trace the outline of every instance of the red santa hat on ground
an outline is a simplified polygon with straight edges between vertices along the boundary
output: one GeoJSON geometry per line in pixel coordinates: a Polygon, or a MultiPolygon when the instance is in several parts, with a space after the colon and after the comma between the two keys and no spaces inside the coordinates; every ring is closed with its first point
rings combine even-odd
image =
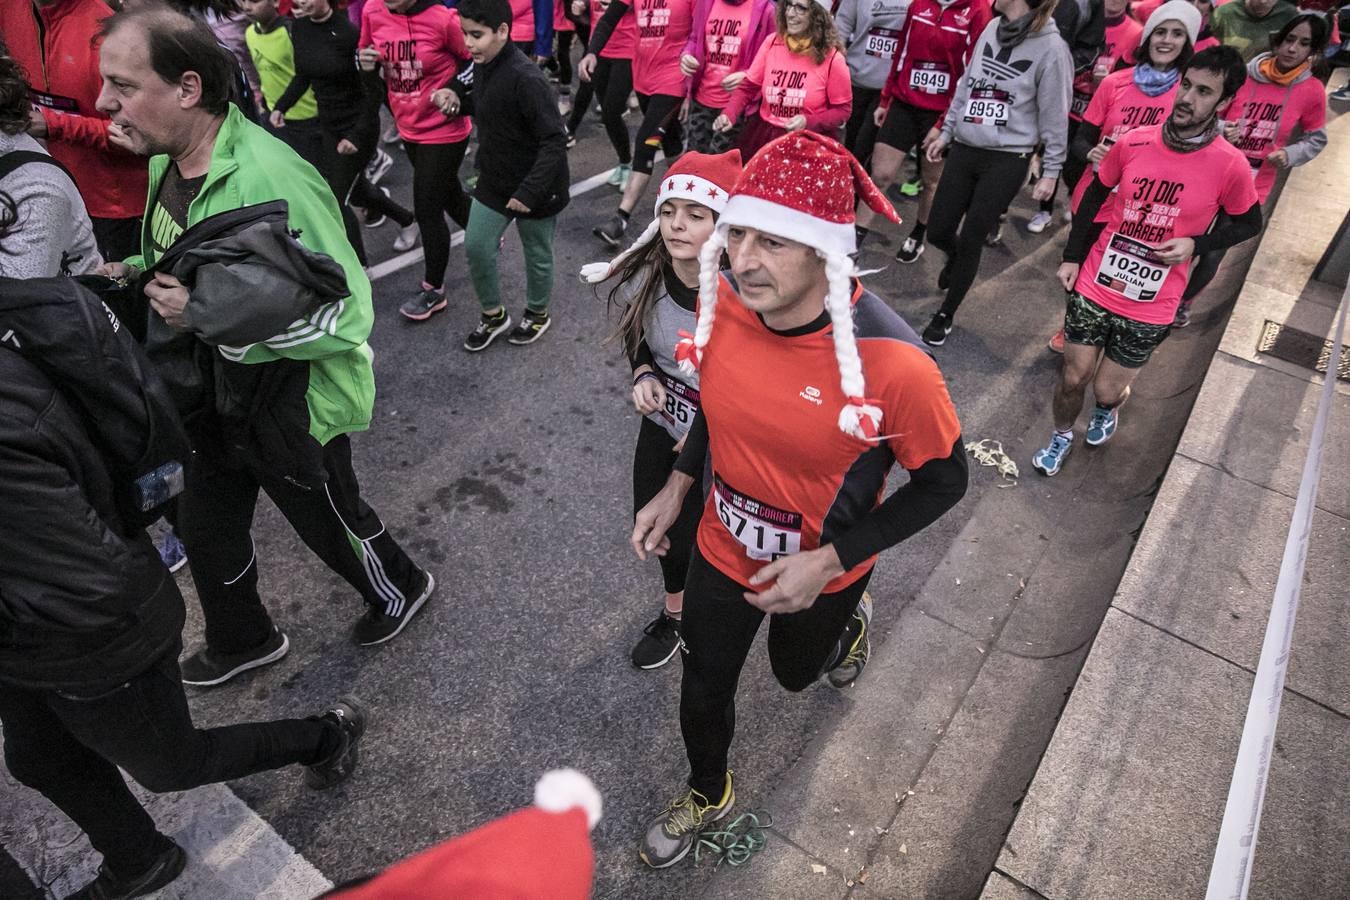
{"type": "Polygon", "coordinates": [[[838,416],[841,430],[865,440],[876,440],[880,428],[882,411],[866,399],[862,367],[854,336],[851,296],[854,265],[851,255],[856,251],[855,210],[859,198],[875,211],[898,225],[900,218],[860,164],[838,141],[810,131],[799,131],[776,138],[761,149],[746,166],[720,216],[716,230],[702,248],[698,320],[694,335],[681,341],[675,352],[683,370],[690,374],[698,369],[715,320],[720,255],[725,246],[728,227],[747,227],[812,247],[825,262],[828,287],[824,305],[832,320],[835,351],[840,371],[841,387],[849,402],[838,416]]]}
{"type": "Polygon", "coordinates": [[[713,155],[689,151],[680,156],[668,169],[659,186],[654,208],[654,220],[629,247],[608,263],[593,263],[583,266],[580,273],[581,279],[587,283],[598,284],[612,276],[630,256],[659,236],[660,208],[667,200],[676,199],[688,200],[705,206],[720,214],[726,205],[729,194],[742,172],[742,159],[739,150],[734,149],[725,153],[713,155]]]}
{"type": "Polygon", "coordinates": [[[376,877],[347,889],[340,888],[325,896],[351,900],[391,900],[418,897],[442,897],[460,900],[586,900],[591,894],[594,862],[590,833],[602,815],[601,797],[588,778],[575,770],[565,769],[547,772],[535,785],[534,806],[512,813],[394,865],[376,877]]]}

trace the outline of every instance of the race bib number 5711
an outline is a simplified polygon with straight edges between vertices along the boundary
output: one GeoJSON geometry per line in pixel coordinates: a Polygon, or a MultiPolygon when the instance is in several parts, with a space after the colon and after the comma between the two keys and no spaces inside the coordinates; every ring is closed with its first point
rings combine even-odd
{"type": "Polygon", "coordinates": [[[748,557],[755,560],[772,561],[784,556],[798,553],[801,549],[802,515],[798,512],[782,510],[747,496],[730,487],[714,473],[714,506],[718,517],[726,530],[743,548],[748,557]]]}

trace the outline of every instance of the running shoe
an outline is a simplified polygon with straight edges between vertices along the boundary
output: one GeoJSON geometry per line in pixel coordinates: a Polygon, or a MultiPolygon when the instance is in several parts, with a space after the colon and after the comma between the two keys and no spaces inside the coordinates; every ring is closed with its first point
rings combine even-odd
{"type": "Polygon", "coordinates": [[[348,779],[357,766],[359,753],[359,744],[367,726],[368,716],[363,704],[350,696],[336,703],[318,718],[333,725],[339,730],[339,745],[327,759],[305,767],[303,779],[306,786],[315,790],[327,790],[348,779]]]}
{"type": "Polygon", "coordinates": [[[1047,344],[1048,349],[1058,354],[1063,354],[1065,346],[1065,336],[1064,329],[1060,328],[1049,340],[1047,344]]]}
{"type": "Polygon", "coordinates": [[[1191,318],[1191,304],[1183,300],[1178,307],[1171,327],[1178,328],[1184,328],[1189,325],[1191,318]]]}
{"type": "Polygon", "coordinates": [[[692,789],[674,799],[661,814],[652,820],[648,827],[639,851],[640,858],[652,868],[664,868],[673,865],[685,857],[704,828],[726,816],[735,802],[731,773],[727,772],[723,794],[716,804],[702,794],[692,789]]]}
{"type": "Polygon", "coordinates": [[[917,240],[912,237],[907,237],[900,248],[897,252],[895,258],[898,262],[906,264],[912,264],[922,255],[925,249],[925,245],[921,240],[917,240]]]}
{"type": "Polygon", "coordinates": [[[610,246],[614,248],[619,248],[622,242],[622,238],[628,227],[628,220],[615,212],[607,222],[602,225],[593,228],[593,234],[601,239],[610,246]]]}
{"type": "Polygon", "coordinates": [[[575,132],[565,128],[566,138],[566,149],[573,149],[577,144],[578,139],[575,132]]]}
{"type": "Polygon", "coordinates": [[[924,343],[934,347],[942,346],[953,327],[953,317],[945,312],[938,311],[933,317],[921,336],[924,343]]]}
{"type": "Polygon", "coordinates": [[[986,246],[992,247],[999,246],[1003,240],[1003,228],[1007,218],[1006,214],[1000,216],[994,227],[985,239],[986,246]]]}
{"type": "Polygon", "coordinates": [[[628,175],[631,171],[631,164],[621,164],[612,169],[606,182],[608,185],[618,187],[627,181],[628,175]]]}
{"type": "Polygon", "coordinates": [[[186,550],[177,535],[170,529],[166,529],[159,536],[156,546],[162,562],[171,573],[175,573],[182,569],[187,562],[186,550]]]}
{"type": "Polygon", "coordinates": [[[399,311],[404,317],[414,321],[423,321],[429,318],[434,314],[446,308],[448,302],[443,290],[433,289],[422,289],[408,298],[400,305],[399,311]]]}
{"type": "Polygon", "coordinates": [[[420,230],[418,225],[415,221],[407,226],[401,226],[398,234],[392,244],[392,249],[396,252],[405,252],[416,246],[420,238],[420,230]]]}
{"type": "Polygon", "coordinates": [[[486,349],[497,337],[508,329],[513,322],[503,306],[495,313],[481,313],[480,322],[473,332],[467,337],[463,345],[465,349],[471,352],[476,352],[486,349]]]}
{"type": "Polygon", "coordinates": [[[900,193],[904,196],[910,198],[916,197],[922,192],[923,188],[922,181],[918,178],[902,183],[899,189],[900,193]]]}
{"type": "Polygon", "coordinates": [[[1040,210],[1033,215],[1026,226],[1028,233],[1037,234],[1043,233],[1048,226],[1053,222],[1053,216],[1050,211],[1040,210]]]}
{"type": "Polygon", "coordinates": [[[644,635],[630,654],[634,666],[645,671],[662,667],[674,657],[681,647],[680,621],[670,616],[663,610],[659,616],[644,628],[644,635]]]}
{"type": "Polygon", "coordinates": [[[1119,417],[1119,407],[1108,410],[1095,405],[1085,437],[1086,443],[1091,446],[1100,446],[1109,441],[1116,431],[1119,417]]]}
{"type": "Polygon", "coordinates": [[[402,597],[397,600],[387,600],[381,608],[375,605],[367,605],[366,611],[357,621],[352,631],[352,642],[362,646],[371,646],[385,642],[397,636],[427,601],[436,588],[435,579],[429,571],[422,570],[419,584],[412,597],[402,597]]]}
{"type": "MultiPolygon", "coordinates": [[[[382,213],[372,217],[371,212],[366,208],[353,207],[353,211],[359,211],[364,227],[373,229],[381,227],[387,220],[387,216],[382,213]]],[[[388,188],[381,188],[379,190],[387,197],[391,196],[388,188]]]]}
{"type": "Polygon", "coordinates": [[[1350,102],[1350,83],[1347,83],[1346,85],[1337,90],[1330,93],[1329,97],[1331,101],[1338,102],[1350,102]]]}
{"type": "Polygon", "coordinates": [[[367,180],[371,185],[376,185],[387,173],[392,166],[394,161],[390,154],[377,147],[374,155],[366,167],[364,173],[367,180]]]}
{"type": "Polygon", "coordinates": [[[826,673],[827,682],[834,687],[842,689],[853,684],[863,671],[870,655],[870,622],[873,606],[870,594],[865,590],[853,618],[860,623],[860,628],[843,659],[826,673]]]}
{"type": "Polygon", "coordinates": [[[380,137],[381,143],[388,145],[398,143],[402,138],[395,121],[389,119],[382,129],[380,137]]]}
{"type": "Polygon", "coordinates": [[[1047,476],[1053,476],[1058,474],[1065,460],[1072,449],[1072,439],[1064,437],[1056,432],[1052,436],[1050,444],[1033,455],[1032,462],[1033,468],[1047,476]]]}
{"type": "Polygon", "coordinates": [[[285,633],[274,626],[272,634],[257,648],[236,653],[223,653],[214,651],[207,645],[180,661],[181,677],[184,684],[197,687],[207,687],[219,685],[248,670],[268,665],[281,659],[289,652],[289,640],[285,633]]]}
{"type": "Polygon", "coordinates": [[[114,900],[146,896],[173,882],[184,870],[187,860],[186,854],[180,846],[168,839],[170,845],[152,864],[145,872],[133,877],[122,877],[115,874],[105,864],[101,864],[96,879],[69,896],[67,900],[114,900]]]}
{"type": "Polygon", "coordinates": [[[521,346],[533,343],[547,331],[551,324],[551,318],[547,310],[539,312],[526,309],[518,326],[507,336],[510,344],[521,346]]]}

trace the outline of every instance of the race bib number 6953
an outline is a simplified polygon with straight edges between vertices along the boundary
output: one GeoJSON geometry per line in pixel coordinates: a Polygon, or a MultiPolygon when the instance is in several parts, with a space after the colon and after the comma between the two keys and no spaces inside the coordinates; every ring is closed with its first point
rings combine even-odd
{"type": "Polygon", "coordinates": [[[718,517],[725,529],[743,548],[749,559],[772,561],[784,556],[798,553],[801,548],[802,514],[797,512],[782,510],[742,494],[729,486],[715,473],[714,478],[714,507],[718,517]]]}

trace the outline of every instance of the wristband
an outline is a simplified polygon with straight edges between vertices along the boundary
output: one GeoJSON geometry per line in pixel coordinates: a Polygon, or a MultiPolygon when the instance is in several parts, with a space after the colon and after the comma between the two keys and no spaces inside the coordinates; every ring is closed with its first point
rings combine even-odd
{"type": "Polygon", "coordinates": [[[653,371],[646,371],[633,380],[633,386],[635,387],[645,379],[649,378],[659,380],[658,376],[653,371]]]}

